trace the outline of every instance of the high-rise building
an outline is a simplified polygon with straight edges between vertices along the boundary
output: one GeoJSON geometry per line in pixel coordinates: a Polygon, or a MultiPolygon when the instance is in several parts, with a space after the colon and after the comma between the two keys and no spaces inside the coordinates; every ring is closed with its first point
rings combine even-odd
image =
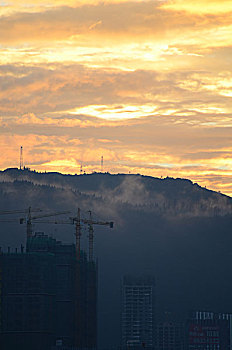
{"type": "Polygon", "coordinates": [[[231,350],[232,346],[232,315],[230,314],[219,313],[200,311],[194,311],[191,315],[186,325],[186,349],[189,350],[226,350],[231,350]]]}
{"type": "Polygon", "coordinates": [[[162,323],[158,323],[155,329],[155,350],[183,350],[184,348],[184,324],[173,322],[164,322],[162,323]]]}
{"type": "Polygon", "coordinates": [[[27,250],[4,253],[0,254],[0,268],[2,281],[1,303],[0,338],[1,348],[5,350],[13,350],[17,348],[25,350],[51,350],[51,347],[60,344],[65,347],[73,347],[95,349],[97,340],[97,268],[95,262],[88,262],[85,252],[81,252],[79,262],[76,257],[76,248],[74,244],[63,244],[55,239],[41,233],[37,233],[27,239],[27,250]]]}
{"type": "Polygon", "coordinates": [[[121,329],[122,335],[121,344],[123,349],[129,349],[150,348],[154,347],[155,312],[155,281],[153,276],[143,276],[139,277],[133,276],[124,276],[122,283],[122,308],[121,329]]]}

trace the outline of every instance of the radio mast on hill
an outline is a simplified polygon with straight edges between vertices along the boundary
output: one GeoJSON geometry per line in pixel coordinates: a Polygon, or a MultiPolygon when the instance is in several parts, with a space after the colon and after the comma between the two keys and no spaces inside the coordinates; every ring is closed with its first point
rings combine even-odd
{"type": "Polygon", "coordinates": [[[23,170],[23,146],[21,146],[20,149],[20,170],[23,170]]]}
{"type": "Polygon", "coordinates": [[[101,156],[101,171],[103,174],[103,156],[101,156]]]}

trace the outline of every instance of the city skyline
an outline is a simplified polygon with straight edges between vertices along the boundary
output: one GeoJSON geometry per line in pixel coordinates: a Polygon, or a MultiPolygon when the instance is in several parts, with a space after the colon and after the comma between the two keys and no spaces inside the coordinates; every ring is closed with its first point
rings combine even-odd
{"type": "Polygon", "coordinates": [[[79,173],[81,164],[87,173],[101,170],[101,156],[105,157],[103,170],[113,173],[137,173],[154,176],[188,178],[203,186],[232,196],[231,177],[232,173],[231,102],[232,73],[231,66],[231,31],[232,3],[227,0],[160,0],[152,1],[110,0],[106,1],[88,0],[51,0],[23,1],[0,1],[0,45],[0,134],[1,156],[0,169],[19,166],[20,145],[24,147],[24,165],[39,171],[57,171],[65,173],[79,173]]]}
{"type": "MultiPolygon", "coordinates": [[[[181,322],[186,319],[186,313],[191,310],[204,312],[212,310],[226,314],[231,312],[231,292],[232,286],[230,278],[231,260],[231,199],[200,187],[187,180],[157,179],[142,176],[101,174],[97,173],[83,176],[63,176],[57,173],[41,173],[25,170],[10,169],[1,173],[1,258],[7,263],[3,266],[9,267],[8,260],[12,258],[16,263],[12,273],[2,267],[2,302],[5,306],[6,287],[17,288],[23,286],[25,280],[34,288],[42,283],[43,278],[37,278],[38,274],[31,271],[31,259],[38,261],[41,255],[41,270],[35,269],[42,276],[47,266],[58,268],[61,278],[57,278],[57,290],[65,294],[71,283],[65,280],[73,275],[66,270],[73,270],[62,253],[63,249],[68,259],[80,260],[79,247],[89,253],[86,257],[89,267],[99,266],[98,283],[99,289],[98,318],[99,322],[98,335],[100,347],[106,349],[119,346],[120,340],[120,281],[123,276],[154,276],[157,282],[155,288],[156,305],[155,314],[159,323],[156,332],[160,350],[164,344],[163,340],[180,344],[181,328],[178,324],[165,324],[166,321],[172,321],[170,315],[174,316],[173,321],[181,322]],[[93,224],[102,224],[104,220],[114,220],[115,226],[113,230],[97,228],[94,235],[94,254],[97,258],[97,264],[93,265],[92,256],[92,230],[89,224],[90,217],[94,219],[93,224]],[[87,226],[79,233],[80,222],[87,226]],[[78,206],[83,214],[80,221],[78,206]],[[44,263],[45,259],[51,259],[51,263],[44,263]],[[62,219],[58,214],[66,215],[62,219]],[[28,263],[24,266],[24,257],[28,263]]],[[[137,279],[133,278],[131,287],[127,279],[125,294],[125,311],[122,315],[126,332],[130,332],[137,337],[141,335],[139,342],[147,346],[150,340],[146,336],[151,334],[150,311],[155,304],[150,302],[150,287],[143,285],[138,288],[137,279]],[[136,326],[144,321],[140,334],[136,326]],[[126,327],[132,318],[134,328],[126,327]],[[150,331],[144,335],[143,330],[150,331]]],[[[196,332],[196,339],[210,342],[212,334],[203,336],[199,325],[194,320],[189,327],[190,332],[196,332]]],[[[10,316],[12,321],[18,328],[24,318],[11,311],[10,316]]],[[[217,331],[217,346],[220,339],[220,324],[216,322],[209,331],[217,331]]],[[[84,289],[91,298],[95,288],[86,288],[84,283],[84,289]]],[[[58,348],[64,342],[61,336],[56,336],[58,348]]],[[[51,279],[46,277],[49,283],[57,276],[54,272],[51,279]]],[[[65,297],[64,302],[68,307],[67,301],[71,299],[65,297]]],[[[35,312],[35,318],[38,318],[39,312],[35,312]]],[[[227,334],[228,329],[227,324],[224,329],[227,334]]],[[[93,275],[90,268],[88,276],[93,275]]]]}

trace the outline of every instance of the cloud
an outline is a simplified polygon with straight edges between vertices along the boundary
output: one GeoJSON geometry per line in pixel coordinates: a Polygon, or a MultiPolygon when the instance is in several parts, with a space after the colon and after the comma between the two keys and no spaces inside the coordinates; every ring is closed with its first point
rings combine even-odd
{"type": "Polygon", "coordinates": [[[27,163],[39,170],[51,169],[74,173],[83,160],[87,172],[100,170],[100,157],[104,156],[106,170],[116,172],[137,172],[157,176],[172,176],[189,177],[216,188],[225,188],[228,194],[232,192],[227,180],[231,174],[231,89],[232,85],[231,52],[231,4],[227,1],[193,1],[188,0],[158,1],[81,1],[45,0],[30,2],[16,0],[3,8],[0,24],[0,139],[3,156],[1,160],[1,168],[18,164],[19,146],[24,145],[27,163]]]}
{"type": "MultiPolygon", "coordinates": [[[[0,136],[1,148],[6,156],[1,158],[1,167],[14,166],[18,164],[20,144],[24,146],[25,157],[24,158],[27,165],[38,170],[47,170],[77,173],[82,161],[85,172],[100,171],[100,161],[102,154],[104,158],[104,170],[112,172],[139,173],[155,176],[187,177],[216,189],[220,186],[212,179],[218,176],[227,178],[232,175],[231,168],[232,164],[231,155],[232,148],[231,133],[232,128],[216,126],[203,123],[202,116],[187,117],[183,118],[180,124],[178,116],[156,116],[133,120],[128,122],[122,121],[118,122],[106,121],[98,126],[96,118],[86,117],[90,122],[89,127],[80,128],[77,122],[71,127],[57,126],[53,123],[50,128],[48,123],[52,123],[54,119],[46,117],[42,123],[43,118],[32,115],[25,115],[22,127],[18,126],[18,119],[11,119],[9,130],[0,136]],[[94,122],[98,127],[94,126],[94,122]]],[[[230,194],[230,185],[228,184],[224,188],[230,194]]],[[[214,115],[215,121],[220,120],[220,116],[214,115]]],[[[206,118],[214,119],[209,114],[206,118]]],[[[76,115],[74,121],[79,119],[76,115]]],[[[82,115],[79,120],[81,124],[82,115]]]]}
{"type": "MultiPolygon", "coordinates": [[[[123,72],[118,70],[90,69],[78,64],[65,65],[53,64],[52,66],[48,65],[22,67],[10,66],[0,66],[0,116],[25,115],[29,112],[43,117],[47,114],[56,113],[60,115],[69,114],[85,115],[107,119],[127,119],[152,115],[178,115],[180,123],[183,116],[198,114],[222,114],[226,115],[230,112],[231,102],[230,94],[232,73],[228,71],[216,77],[210,72],[206,71],[170,72],[165,73],[145,70],[139,70],[131,72],[123,72]]],[[[61,125],[64,121],[56,119],[57,125],[61,125]]],[[[66,120],[64,126],[73,122],[66,120]]]]}
{"type": "Polygon", "coordinates": [[[203,14],[203,13],[212,14],[214,14],[212,15],[224,13],[223,14],[232,12],[232,5],[230,0],[221,0],[223,1],[215,0],[194,0],[194,2],[191,0],[168,0],[163,3],[162,6],[164,9],[178,11],[184,11],[192,13],[203,14]]]}
{"type": "Polygon", "coordinates": [[[97,26],[102,24],[102,21],[100,20],[98,21],[97,22],[92,24],[91,26],[90,24],[89,30],[92,30],[96,28],[97,26]]]}
{"type": "Polygon", "coordinates": [[[149,193],[146,189],[143,183],[139,177],[127,176],[122,182],[122,183],[113,190],[112,190],[107,189],[107,191],[101,187],[100,191],[100,195],[110,203],[115,203],[119,204],[123,203],[127,203],[134,206],[139,205],[144,205],[148,204],[149,201],[150,203],[149,193]]]}
{"type": "Polygon", "coordinates": [[[47,42],[53,40],[58,41],[71,39],[76,37],[78,42],[82,45],[86,42],[96,41],[96,37],[102,40],[114,42],[117,37],[121,41],[130,41],[133,35],[133,42],[138,38],[144,38],[154,40],[164,39],[168,37],[174,39],[177,37],[183,38],[183,28],[189,37],[189,31],[194,29],[195,33],[195,41],[197,37],[199,44],[203,39],[198,37],[196,33],[201,31],[207,35],[214,28],[224,27],[231,24],[231,19],[230,13],[226,16],[216,12],[210,15],[196,14],[180,13],[177,5],[177,12],[167,11],[176,4],[166,4],[162,7],[160,2],[154,1],[128,1],[124,2],[87,4],[87,5],[75,8],[67,6],[58,6],[49,8],[45,11],[32,13],[17,13],[2,18],[0,25],[0,34],[2,43],[39,42],[47,42]]]}

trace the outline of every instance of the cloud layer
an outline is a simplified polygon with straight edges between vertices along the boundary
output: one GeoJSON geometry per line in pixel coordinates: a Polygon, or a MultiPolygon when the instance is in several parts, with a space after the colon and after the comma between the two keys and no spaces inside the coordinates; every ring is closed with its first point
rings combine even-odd
{"type": "Polygon", "coordinates": [[[38,170],[51,170],[78,173],[82,164],[86,172],[100,171],[100,158],[104,156],[104,170],[114,172],[137,172],[157,176],[187,177],[205,186],[232,195],[231,177],[232,169],[231,108],[232,104],[231,33],[232,6],[229,1],[206,0],[202,1],[179,0],[161,1],[62,1],[38,1],[1,4],[0,39],[0,141],[2,152],[0,167],[18,166],[19,148],[23,144],[25,164],[38,170]]]}

